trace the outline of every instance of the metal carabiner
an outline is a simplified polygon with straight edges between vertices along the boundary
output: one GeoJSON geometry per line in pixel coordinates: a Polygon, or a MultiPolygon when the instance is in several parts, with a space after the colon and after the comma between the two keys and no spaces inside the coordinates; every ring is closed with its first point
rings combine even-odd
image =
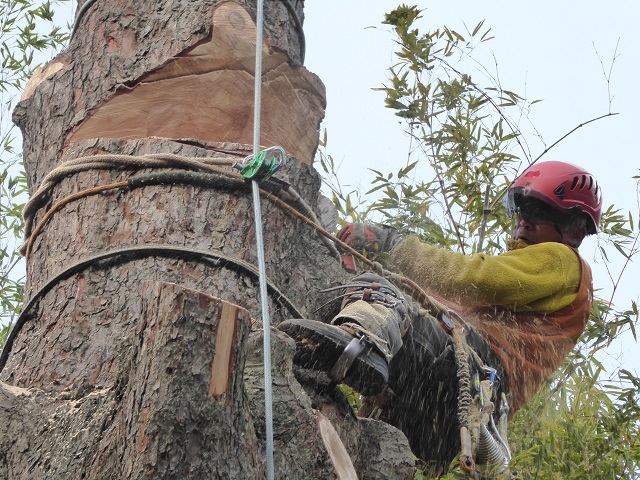
{"type": "Polygon", "coordinates": [[[260,183],[267,180],[286,163],[286,154],[283,148],[279,146],[273,146],[261,151],[254,158],[254,154],[245,157],[241,163],[233,166],[240,169],[240,173],[245,179],[255,180],[260,183]]]}

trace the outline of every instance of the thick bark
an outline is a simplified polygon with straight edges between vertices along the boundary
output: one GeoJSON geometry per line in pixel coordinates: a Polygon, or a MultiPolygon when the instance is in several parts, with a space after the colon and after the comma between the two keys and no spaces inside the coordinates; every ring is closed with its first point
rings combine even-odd
{"type": "MultiPolygon", "coordinates": [[[[256,265],[255,228],[249,190],[176,183],[110,190],[71,201],[51,216],[34,239],[27,262],[26,313],[7,352],[0,378],[0,478],[263,478],[265,471],[265,441],[261,314],[256,276],[244,264],[256,265]]],[[[253,4],[197,0],[186,2],[168,0],[149,2],[94,2],[83,18],[69,48],[33,79],[14,115],[24,134],[25,164],[32,194],[54,167],[85,155],[171,153],[185,157],[242,159],[250,150],[246,125],[252,114],[252,67],[249,63],[253,4]],[[194,91],[204,109],[195,113],[194,91]],[[220,115],[203,114],[217,108],[220,115]]],[[[322,376],[301,386],[292,373],[293,341],[275,329],[272,334],[275,463],[277,478],[352,478],[355,471],[361,478],[412,478],[413,460],[404,435],[378,421],[356,419],[336,389],[322,376]]],[[[284,2],[266,2],[264,144],[282,145],[293,158],[277,176],[291,184],[317,213],[328,203],[319,193],[319,177],[310,165],[317,142],[317,128],[323,114],[324,96],[321,82],[301,66],[300,35],[284,2]]],[[[325,299],[320,290],[346,279],[338,261],[312,228],[273,203],[262,200],[267,278],[270,284],[269,308],[274,326],[293,315],[318,316],[314,311],[325,299]]],[[[53,204],[75,193],[128,178],[140,168],[131,166],[118,169],[91,169],[67,176],[58,182],[34,218],[37,224],[53,204]]]]}

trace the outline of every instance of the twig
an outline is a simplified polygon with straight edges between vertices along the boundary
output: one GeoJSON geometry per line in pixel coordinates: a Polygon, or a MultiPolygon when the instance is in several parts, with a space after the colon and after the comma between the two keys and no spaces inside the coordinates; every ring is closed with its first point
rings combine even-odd
{"type": "Polygon", "coordinates": [[[435,154],[429,156],[422,143],[421,147],[427,158],[432,158],[434,159],[430,164],[436,175],[443,200],[446,215],[451,223],[451,226],[456,236],[460,251],[464,254],[465,252],[464,243],[456,221],[455,220],[446,192],[444,181],[441,172],[437,163],[435,160],[437,158],[435,154]]]}
{"type": "Polygon", "coordinates": [[[483,252],[483,246],[485,234],[486,226],[488,222],[488,216],[492,210],[488,208],[490,197],[490,186],[488,183],[486,186],[483,213],[483,219],[481,223],[478,243],[477,252],[483,252]]]}
{"type": "MultiPolygon", "coordinates": [[[[512,123],[510,119],[502,112],[500,108],[495,102],[491,96],[473,82],[469,82],[472,87],[489,102],[498,114],[508,126],[512,133],[516,134],[515,139],[523,153],[525,158],[529,159],[529,155],[520,139],[520,129],[512,123]]],[[[462,78],[463,74],[452,66],[445,60],[437,56],[433,56],[443,63],[455,73],[462,78]]]]}
{"type": "Polygon", "coordinates": [[[4,274],[0,280],[0,284],[4,283],[4,282],[7,278],[9,274],[17,264],[22,258],[20,255],[8,268],[4,273],[4,274]]]}
{"type": "Polygon", "coordinates": [[[614,63],[618,56],[617,52],[620,40],[618,38],[614,52],[610,67],[608,73],[606,72],[603,61],[602,61],[596,48],[594,43],[592,42],[593,47],[597,57],[600,62],[602,68],[603,74],[607,83],[607,87],[609,108],[609,112],[611,112],[611,106],[613,98],[611,95],[610,84],[611,77],[614,63]]]}

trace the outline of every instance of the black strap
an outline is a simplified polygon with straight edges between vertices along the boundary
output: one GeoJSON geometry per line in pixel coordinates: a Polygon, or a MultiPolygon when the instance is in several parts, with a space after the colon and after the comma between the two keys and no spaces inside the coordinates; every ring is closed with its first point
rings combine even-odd
{"type": "MultiPolygon", "coordinates": [[[[34,305],[55,286],[62,281],[100,261],[120,256],[123,263],[142,257],[157,256],[177,257],[187,259],[191,257],[199,259],[206,258],[220,261],[223,266],[230,266],[250,275],[255,279],[259,278],[258,270],[252,265],[246,262],[219,254],[183,246],[146,244],[117,249],[100,253],[75,263],[57,273],[42,286],[29,300],[23,307],[16,323],[7,338],[0,357],[0,372],[3,370],[15,339],[26,322],[30,319],[34,305]]],[[[289,299],[271,282],[267,279],[267,290],[274,296],[276,300],[291,312],[294,318],[303,318],[303,316],[289,299]]]]}

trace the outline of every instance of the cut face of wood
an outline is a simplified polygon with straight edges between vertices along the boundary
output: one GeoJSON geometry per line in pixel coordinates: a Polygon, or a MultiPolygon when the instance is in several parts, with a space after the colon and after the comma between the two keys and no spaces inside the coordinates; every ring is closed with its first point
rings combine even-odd
{"type": "MultiPolygon", "coordinates": [[[[194,139],[213,142],[253,143],[255,44],[256,25],[247,11],[236,3],[229,2],[219,5],[214,12],[211,38],[196,45],[155,70],[145,75],[132,87],[122,87],[108,100],[96,109],[68,138],[68,144],[91,138],[114,138],[131,139],[155,137],[174,139],[194,139]]],[[[325,89],[319,78],[302,67],[294,68],[289,65],[285,54],[272,51],[264,41],[261,114],[261,145],[266,146],[281,145],[287,153],[308,164],[312,162],[318,142],[318,132],[325,108],[325,89]]]]}

